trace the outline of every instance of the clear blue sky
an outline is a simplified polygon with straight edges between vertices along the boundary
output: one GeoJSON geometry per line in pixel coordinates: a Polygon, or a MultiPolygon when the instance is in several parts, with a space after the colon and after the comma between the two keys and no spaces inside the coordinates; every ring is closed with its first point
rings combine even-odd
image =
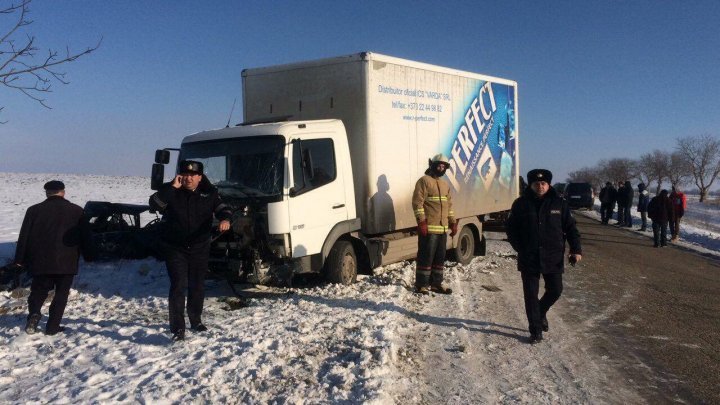
{"type": "MultiPolygon", "coordinates": [[[[673,150],[676,138],[707,133],[720,136],[720,1],[463,1],[157,1],[35,0],[30,4],[33,23],[25,32],[35,35],[41,49],[54,48],[80,50],[104,37],[102,45],[95,53],[64,67],[71,85],[55,84],[47,98],[51,111],[18,93],[0,87],[1,119],[10,121],[0,127],[0,171],[148,175],[155,148],[177,146],[183,136],[200,130],[225,126],[234,97],[241,101],[241,69],[370,51],[515,80],[519,86],[521,170],[544,166],[554,171],[556,179],[564,179],[568,172],[613,157],[635,158],[652,149],[673,150]]],[[[5,32],[11,19],[0,15],[0,29],[5,32]]],[[[241,122],[241,105],[237,105],[232,122],[241,122]]]]}

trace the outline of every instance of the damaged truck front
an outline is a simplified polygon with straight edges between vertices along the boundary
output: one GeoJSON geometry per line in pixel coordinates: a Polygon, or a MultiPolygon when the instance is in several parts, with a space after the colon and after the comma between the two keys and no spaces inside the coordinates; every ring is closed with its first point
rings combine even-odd
{"type": "MultiPolygon", "coordinates": [[[[258,124],[206,131],[186,137],[182,143],[178,160],[190,159],[203,162],[206,176],[217,188],[224,202],[232,208],[231,230],[213,237],[209,266],[211,271],[244,278],[251,282],[265,284],[286,284],[294,274],[310,272],[317,268],[318,257],[308,250],[317,250],[327,235],[329,221],[311,221],[314,216],[309,210],[322,209],[315,204],[306,205],[301,195],[313,192],[313,200],[325,200],[323,195],[347,194],[339,188],[349,187],[352,191],[352,177],[348,186],[339,180],[335,164],[323,156],[334,156],[332,138],[346,137],[341,121],[328,121],[323,122],[258,124]],[[291,246],[290,215],[292,211],[309,220],[304,225],[294,225],[295,234],[312,233],[311,238],[302,237],[303,245],[291,246]],[[324,232],[321,241],[316,237],[324,232]]],[[[158,151],[153,171],[153,190],[161,185],[164,172],[163,164],[168,163],[169,155],[168,151],[158,151]]],[[[336,225],[348,218],[348,207],[340,203],[342,207],[340,217],[320,213],[320,217],[341,219],[332,223],[336,225]]],[[[344,157],[349,162],[349,153],[345,147],[344,157]]]]}

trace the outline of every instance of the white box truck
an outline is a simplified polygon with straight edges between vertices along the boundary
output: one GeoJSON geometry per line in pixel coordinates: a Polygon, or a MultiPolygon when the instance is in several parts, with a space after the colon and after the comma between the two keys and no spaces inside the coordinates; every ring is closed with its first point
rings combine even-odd
{"type": "MultiPolygon", "coordinates": [[[[477,254],[484,254],[483,220],[487,215],[508,210],[518,194],[518,133],[517,83],[512,81],[371,53],[359,54],[277,66],[249,69],[242,71],[244,124],[200,132],[183,138],[178,160],[191,159],[204,162],[206,176],[218,187],[223,198],[235,211],[231,230],[212,242],[211,269],[248,275],[253,282],[279,281],[298,273],[321,272],[332,282],[353,283],[358,271],[416,257],[417,246],[416,223],[410,201],[415,184],[428,167],[429,158],[443,152],[451,163],[445,177],[452,189],[454,210],[461,231],[447,243],[458,262],[467,263],[477,254]]],[[[162,182],[162,164],[169,162],[167,152],[158,151],[153,169],[153,188],[162,182]]]]}

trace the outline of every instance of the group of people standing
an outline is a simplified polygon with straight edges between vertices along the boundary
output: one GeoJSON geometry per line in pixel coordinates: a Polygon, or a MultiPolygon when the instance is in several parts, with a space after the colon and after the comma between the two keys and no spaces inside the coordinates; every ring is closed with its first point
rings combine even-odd
{"type": "MultiPolygon", "coordinates": [[[[617,190],[611,182],[607,182],[600,192],[599,197],[601,204],[601,223],[608,224],[617,203],[617,226],[632,227],[632,221],[631,210],[634,198],[634,191],[629,181],[618,183],[617,190]]],[[[641,197],[645,187],[642,183],[638,186],[641,197]]],[[[643,231],[646,226],[646,222],[643,222],[643,231]]],[[[640,205],[638,207],[640,211],[640,205]]]]}
{"type": "MultiPolygon", "coordinates": [[[[202,162],[182,161],[174,181],[164,184],[150,199],[150,207],[164,214],[165,224],[161,237],[161,246],[170,279],[169,304],[169,319],[173,341],[180,341],[185,339],[185,307],[193,331],[200,332],[207,330],[201,319],[204,299],[204,279],[207,268],[213,217],[219,220],[219,232],[230,230],[232,212],[221,200],[217,190],[204,175],[202,162]]],[[[518,253],[517,266],[521,276],[531,344],[543,341],[543,333],[549,330],[546,314],[562,293],[566,241],[570,249],[567,259],[573,265],[582,259],[580,236],[567,202],[551,187],[552,173],[544,169],[534,169],[527,174],[528,184],[514,202],[506,224],[508,241],[518,253]],[[538,298],[540,277],[545,281],[545,293],[538,298]]],[[[64,331],[60,323],[65,308],[83,244],[82,208],[65,200],[64,184],[58,180],[45,183],[47,199],[27,210],[20,234],[14,262],[16,266],[27,266],[33,278],[28,305],[29,313],[25,330],[29,333],[37,333],[41,308],[51,289],[55,292],[45,333],[52,335],[64,331]]],[[[432,293],[451,294],[452,290],[443,284],[445,253],[448,230],[451,238],[458,233],[458,223],[454,216],[449,185],[442,178],[449,165],[445,155],[437,155],[431,159],[426,173],[417,181],[412,200],[418,231],[418,253],[416,265],[416,292],[426,295],[432,293]]],[[[642,230],[647,229],[646,216],[651,217],[655,247],[666,246],[668,225],[673,240],[678,240],[679,224],[686,207],[686,196],[674,186],[670,195],[665,189],[651,200],[644,184],[639,183],[638,211],[642,214],[642,230]]],[[[617,203],[618,207],[618,225],[632,227],[631,212],[634,194],[630,181],[625,181],[617,190],[609,181],[600,192],[602,223],[607,225],[617,203]]]]}
{"type": "Polygon", "coordinates": [[[679,232],[681,219],[684,215],[687,205],[686,196],[678,188],[673,186],[670,195],[668,191],[663,189],[658,196],[653,197],[650,201],[648,207],[648,214],[653,222],[654,248],[663,247],[667,245],[667,232],[669,227],[671,235],[671,241],[675,242],[679,240],[679,232]]]}
{"type": "MultiPolygon", "coordinates": [[[[685,194],[681,192],[677,186],[673,186],[670,194],[667,190],[661,190],[660,194],[651,198],[645,184],[641,182],[638,186],[637,210],[641,215],[641,224],[640,231],[645,231],[647,227],[647,218],[651,219],[654,238],[654,247],[662,247],[667,245],[667,230],[670,229],[672,243],[677,241],[679,237],[680,221],[684,214],[687,204],[685,194]]],[[[631,207],[634,201],[634,192],[629,181],[618,183],[619,187],[616,190],[612,182],[607,182],[600,192],[599,196],[601,204],[601,223],[608,224],[617,203],[617,226],[632,227],[631,207]]]]}
{"type": "MultiPolygon", "coordinates": [[[[170,281],[169,300],[169,319],[173,342],[185,340],[185,308],[193,331],[203,332],[208,329],[202,321],[204,298],[204,281],[208,266],[210,240],[214,217],[219,220],[218,230],[224,232],[230,229],[232,212],[221,200],[217,190],[203,173],[204,169],[202,162],[186,160],[177,165],[179,174],[150,197],[150,206],[164,215],[160,249],[165,260],[170,281]]],[[[78,272],[79,256],[90,248],[89,234],[83,218],[83,209],[65,199],[65,185],[60,181],[54,180],[45,184],[46,200],[29,208],[26,212],[18,240],[13,266],[27,269],[32,276],[25,331],[29,334],[38,333],[41,317],[41,309],[51,290],[55,290],[45,328],[45,334],[54,335],[64,331],[61,321],[68,299],[74,277],[78,272]]]]}

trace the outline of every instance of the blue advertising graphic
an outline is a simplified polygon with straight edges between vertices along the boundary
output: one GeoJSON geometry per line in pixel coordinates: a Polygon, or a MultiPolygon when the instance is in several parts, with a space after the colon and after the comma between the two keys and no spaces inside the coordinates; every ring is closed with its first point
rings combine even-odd
{"type": "Polygon", "coordinates": [[[469,188],[473,191],[489,191],[491,187],[509,190],[513,185],[516,170],[515,165],[516,144],[515,87],[488,82],[480,82],[477,90],[467,103],[463,113],[453,129],[454,135],[446,149],[450,162],[450,167],[445,174],[456,192],[469,188]]]}

